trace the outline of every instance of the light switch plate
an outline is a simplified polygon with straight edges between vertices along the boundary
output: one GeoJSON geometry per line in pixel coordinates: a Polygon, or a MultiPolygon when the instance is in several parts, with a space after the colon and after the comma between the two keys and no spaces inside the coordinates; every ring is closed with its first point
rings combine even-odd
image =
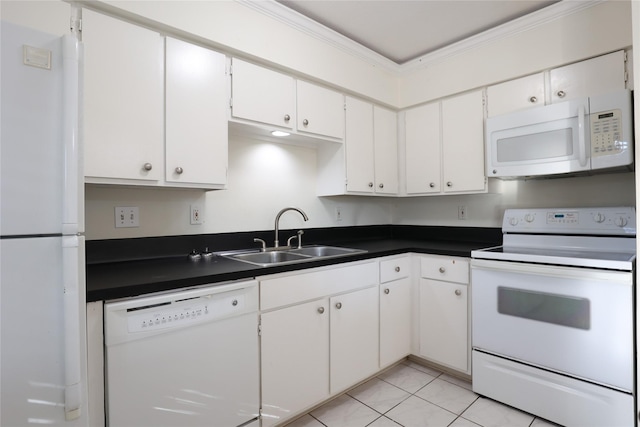
{"type": "Polygon", "coordinates": [[[126,228],[139,227],[139,207],[115,207],[115,228],[126,228]]]}

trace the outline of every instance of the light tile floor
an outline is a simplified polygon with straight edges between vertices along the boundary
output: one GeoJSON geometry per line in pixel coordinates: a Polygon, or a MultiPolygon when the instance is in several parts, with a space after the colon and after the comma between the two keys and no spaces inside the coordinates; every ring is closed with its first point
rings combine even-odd
{"type": "Polygon", "coordinates": [[[471,383],[408,360],[342,395],[287,425],[287,427],[422,427],[430,426],[445,427],[551,427],[557,425],[529,414],[478,395],[472,392],[471,383]]]}

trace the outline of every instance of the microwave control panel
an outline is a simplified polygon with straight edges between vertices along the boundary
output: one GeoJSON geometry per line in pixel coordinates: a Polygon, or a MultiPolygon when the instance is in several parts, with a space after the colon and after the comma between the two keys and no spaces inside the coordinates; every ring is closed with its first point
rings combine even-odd
{"type": "Polygon", "coordinates": [[[591,151],[592,157],[603,156],[619,153],[626,149],[626,142],[623,141],[622,128],[622,114],[620,109],[616,109],[607,111],[594,113],[590,115],[591,125],[591,151]]]}

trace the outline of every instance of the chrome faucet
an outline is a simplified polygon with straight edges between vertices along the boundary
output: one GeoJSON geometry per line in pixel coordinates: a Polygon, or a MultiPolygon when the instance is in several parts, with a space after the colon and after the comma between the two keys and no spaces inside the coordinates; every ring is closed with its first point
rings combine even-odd
{"type": "Polygon", "coordinates": [[[279,247],[279,222],[281,215],[287,211],[291,210],[296,211],[301,214],[304,220],[304,221],[308,221],[308,216],[301,209],[294,207],[287,207],[283,209],[277,214],[277,215],[275,219],[275,235],[274,246],[275,248],[279,247]]]}

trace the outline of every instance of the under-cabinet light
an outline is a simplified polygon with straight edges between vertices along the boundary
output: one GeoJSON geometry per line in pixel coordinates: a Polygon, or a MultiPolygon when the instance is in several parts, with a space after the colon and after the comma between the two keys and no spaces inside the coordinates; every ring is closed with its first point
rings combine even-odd
{"type": "Polygon", "coordinates": [[[285,132],[276,130],[271,132],[272,135],[278,137],[285,137],[290,135],[290,133],[285,132]]]}

